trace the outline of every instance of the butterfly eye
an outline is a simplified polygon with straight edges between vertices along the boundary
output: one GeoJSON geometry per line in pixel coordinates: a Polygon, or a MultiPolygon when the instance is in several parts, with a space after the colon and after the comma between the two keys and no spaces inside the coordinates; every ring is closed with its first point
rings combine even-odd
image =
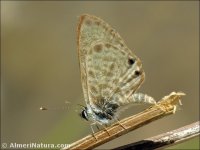
{"type": "Polygon", "coordinates": [[[131,65],[133,65],[135,62],[135,60],[131,58],[128,59],[128,64],[131,65]]]}
{"type": "Polygon", "coordinates": [[[86,111],[84,110],[83,110],[80,115],[80,116],[86,120],[88,120],[86,111]]]}

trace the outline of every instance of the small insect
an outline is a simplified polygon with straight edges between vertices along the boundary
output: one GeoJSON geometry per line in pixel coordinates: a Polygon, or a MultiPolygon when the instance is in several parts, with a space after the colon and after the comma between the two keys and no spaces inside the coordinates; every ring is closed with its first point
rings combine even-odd
{"type": "Polygon", "coordinates": [[[118,120],[118,115],[120,111],[126,106],[130,104],[138,103],[142,103],[155,104],[156,102],[153,98],[145,94],[139,93],[136,92],[145,79],[145,74],[142,68],[142,64],[140,59],[128,48],[123,40],[117,32],[113,28],[100,18],[91,15],[85,14],[80,16],[78,27],[78,51],[80,67],[82,86],[86,105],[80,114],[82,118],[88,121],[92,121],[91,128],[93,133],[92,124],[108,125],[113,122],[118,120]]]}
{"type": "Polygon", "coordinates": [[[49,110],[45,107],[42,106],[38,109],[43,110],[49,110]]]}

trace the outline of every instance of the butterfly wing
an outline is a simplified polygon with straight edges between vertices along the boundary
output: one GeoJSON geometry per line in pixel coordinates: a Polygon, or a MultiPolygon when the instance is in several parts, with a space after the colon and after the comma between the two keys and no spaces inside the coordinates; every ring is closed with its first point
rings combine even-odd
{"type": "Polygon", "coordinates": [[[78,49],[80,65],[82,85],[83,90],[86,103],[91,106],[99,107],[101,108],[106,102],[113,101],[119,105],[123,105],[129,103],[128,97],[139,87],[144,79],[144,73],[141,67],[142,67],[141,62],[138,57],[134,55],[132,51],[127,47],[122,39],[118,33],[106,23],[102,20],[94,16],[88,15],[82,15],[79,22],[78,29],[78,49]]]}

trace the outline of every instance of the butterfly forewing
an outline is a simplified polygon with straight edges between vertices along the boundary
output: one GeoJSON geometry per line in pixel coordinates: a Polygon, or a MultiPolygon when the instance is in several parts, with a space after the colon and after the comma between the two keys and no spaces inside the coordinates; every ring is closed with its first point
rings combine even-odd
{"type": "Polygon", "coordinates": [[[96,17],[89,15],[81,15],[78,30],[78,46],[79,56],[81,75],[82,85],[85,99],[87,104],[101,107],[104,104],[109,101],[114,101],[120,105],[127,104],[128,102],[128,98],[140,85],[144,79],[144,74],[142,71],[142,76],[137,77],[136,70],[141,69],[141,63],[139,59],[134,55],[132,51],[128,49],[124,42],[118,33],[106,23],[102,20],[96,17]]]}

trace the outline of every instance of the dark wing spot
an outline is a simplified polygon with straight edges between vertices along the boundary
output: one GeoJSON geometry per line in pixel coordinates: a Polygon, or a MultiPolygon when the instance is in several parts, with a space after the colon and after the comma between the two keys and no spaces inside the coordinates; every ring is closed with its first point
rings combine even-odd
{"type": "Polygon", "coordinates": [[[89,76],[93,78],[95,78],[94,72],[90,70],[89,69],[88,74],[89,76]]]}
{"type": "Polygon", "coordinates": [[[85,55],[87,54],[87,50],[85,49],[84,48],[81,52],[85,55]]]}
{"type": "Polygon", "coordinates": [[[103,48],[102,44],[98,44],[94,46],[94,50],[97,52],[101,52],[103,48]]]}
{"type": "Polygon", "coordinates": [[[131,58],[128,59],[128,64],[131,65],[133,65],[135,62],[135,60],[131,58]]]}
{"type": "Polygon", "coordinates": [[[103,68],[101,72],[103,75],[107,75],[108,71],[104,69],[103,71],[103,68]]]}
{"type": "Polygon", "coordinates": [[[107,72],[107,76],[112,77],[113,75],[112,71],[108,71],[110,72],[107,72]]]}
{"type": "Polygon", "coordinates": [[[115,64],[113,62],[109,67],[109,68],[111,71],[115,68],[115,64]]]}
{"type": "Polygon", "coordinates": [[[104,97],[108,97],[110,93],[111,92],[107,89],[105,90],[103,90],[102,94],[104,97]]]}
{"type": "Polygon", "coordinates": [[[97,94],[98,92],[96,87],[94,86],[90,86],[90,89],[92,93],[97,94]]]}
{"type": "Polygon", "coordinates": [[[107,86],[107,84],[100,84],[99,86],[103,89],[105,89],[107,86]]]}
{"type": "Polygon", "coordinates": [[[108,43],[105,44],[106,48],[110,48],[112,46],[108,43]]]}
{"type": "Polygon", "coordinates": [[[100,25],[100,21],[95,21],[95,23],[98,27],[100,25]]]}
{"type": "Polygon", "coordinates": [[[105,101],[104,97],[100,96],[97,98],[97,103],[96,103],[100,108],[104,105],[105,101]]]}
{"type": "Polygon", "coordinates": [[[124,44],[122,43],[119,44],[121,45],[119,46],[124,47],[124,44]]]}
{"type": "Polygon", "coordinates": [[[112,33],[114,32],[114,29],[111,28],[109,32],[112,33]]]}
{"type": "Polygon", "coordinates": [[[108,61],[108,62],[112,61],[112,57],[108,56],[104,56],[106,57],[103,57],[103,61],[108,61]]]}
{"type": "Polygon", "coordinates": [[[142,73],[139,71],[135,71],[135,75],[138,76],[142,73]]]}
{"type": "Polygon", "coordinates": [[[117,84],[119,81],[119,79],[114,79],[113,82],[115,84],[117,84]]]}
{"type": "Polygon", "coordinates": [[[88,20],[85,21],[85,24],[89,26],[92,24],[92,21],[88,19],[88,20]]]}

